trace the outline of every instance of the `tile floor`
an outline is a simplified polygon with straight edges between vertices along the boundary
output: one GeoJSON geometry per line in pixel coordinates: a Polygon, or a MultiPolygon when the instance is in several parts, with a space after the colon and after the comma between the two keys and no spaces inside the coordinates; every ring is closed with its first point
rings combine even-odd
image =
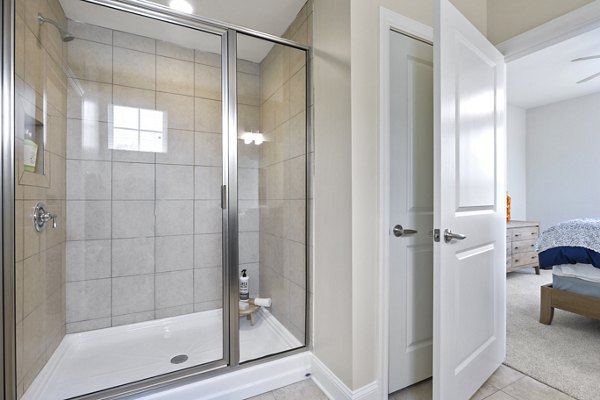
{"type": "MultiPolygon", "coordinates": [[[[573,398],[506,366],[502,365],[474,395],[470,400],[574,400],[573,398]]],[[[251,398],[253,400],[326,400],[328,399],[312,380],[306,380],[251,398]]],[[[431,400],[431,379],[389,395],[389,400],[431,400]]]]}

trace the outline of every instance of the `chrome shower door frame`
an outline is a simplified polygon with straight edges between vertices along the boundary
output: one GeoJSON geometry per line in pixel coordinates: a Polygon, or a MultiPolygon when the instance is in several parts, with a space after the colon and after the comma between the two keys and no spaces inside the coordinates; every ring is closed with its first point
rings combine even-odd
{"type": "MultiPolygon", "coordinates": [[[[240,364],[238,301],[238,270],[239,266],[238,241],[238,217],[237,98],[237,33],[304,51],[306,56],[306,193],[309,193],[311,170],[308,159],[312,138],[312,120],[309,115],[311,92],[309,47],[296,42],[242,27],[175,11],[171,8],[143,0],[80,0],[88,3],[115,9],[201,31],[221,36],[222,82],[223,163],[222,172],[222,229],[223,291],[223,358],[209,363],[80,396],[75,399],[119,399],[142,393],[147,394],[155,393],[229,372],[306,351],[309,341],[309,290],[306,291],[305,323],[306,327],[304,345],[295,349],[267,356],[240,364]]],[[[0,366],[0,378],[3,388],[4,400],[16,400],[15,282],[15,230],[14,111],[14,24],[15,0],[4,0],[1,15],[3,37],[2,52],[1,124],[2,128],[0,174],[2,178],[1,208],[2,212],[2,228],[0,232],[2,243],[2,293],[0,300],[3,313],[0,335],[3,345],[0,351],[4,362],[0,366]]],[[[308,196],[306,196],[306,282],[309,282],[309,245],[310,209],[308,196]]]]}
{"type": "Polygon", "coordinates": [[[2,180],[0,202],[2,226],[0,233],[0,239],[2,246],[0,253],[2,264],[0,305],[2,312],[2,329],[0,329],[0,339],[2,343],[0,350],[3,361],[0,365],[0,377],[3,399],[16,399],[16,364],[15,283],[15,203],[14,199],[15,191],[14,158],[14,12],[15,8],[14,0],[3,0],[1,11],[2,38],[1,89],[1,110],[0,121],[2,132],[0,144],[1,148],[0,175],[2,180]]]}

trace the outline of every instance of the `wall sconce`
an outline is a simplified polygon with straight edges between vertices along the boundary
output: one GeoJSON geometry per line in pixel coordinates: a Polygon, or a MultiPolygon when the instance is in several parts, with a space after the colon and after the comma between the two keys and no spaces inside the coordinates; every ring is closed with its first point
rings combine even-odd
{"type": "Polygon", "coordinates": [[[255,145],[259,145],[263,143],[265,139],[263,134],[258,132],[254,133],[255,132],[246,132],[242,135],[242,139],[243,139],[245,144],[251,144],[253,141],[255,145]]]}

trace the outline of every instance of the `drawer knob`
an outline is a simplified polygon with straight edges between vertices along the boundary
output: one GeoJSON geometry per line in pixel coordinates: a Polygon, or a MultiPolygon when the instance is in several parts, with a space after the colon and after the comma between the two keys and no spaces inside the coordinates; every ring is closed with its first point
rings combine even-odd
{"type": "Polygon", "coordinates": [[[515,250],[519,249],[519,247],[517,246],[515,246],[515,250]]]}

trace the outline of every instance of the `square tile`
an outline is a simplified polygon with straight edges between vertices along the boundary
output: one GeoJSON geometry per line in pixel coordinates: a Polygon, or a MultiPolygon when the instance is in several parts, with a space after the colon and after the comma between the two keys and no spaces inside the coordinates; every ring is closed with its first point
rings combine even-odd
{"type": "MultiPolygon", "coordinates": [[[[158,56],[156,60],[156,90],[159,91],[192,96],[194,95],[194,62],[184,61],[172,58],[158,56]]],[[[220,85],[220,78],[219,80],[219,87],[220,85]]]]}
{"type": "Polygon", "coordinates": [[[195,131],[205,132],[222,133],[222,105],[221,101],[195,97],[195,131]]]}
{"type": "Polygon", "coordinates": [[[524,377],[503,388],[502,391],[509,395],[516,400],[573,400],[571,397],[527,376],[524,377]]]}
{"type": "Polygon", "coordinates": [[[114,84],[119,85],[143,89],[155,90],[156,55],[123,48],[113,47],[113,78],[114,84]]]}
{"type": "Polygon", "coordinates": [[[163,164],[171,164],[194,165],[194,132],[179,130],[169,130],[168,135],[166,152],[160,153],[156,153],[156,162],[163,164]]]}
{"type": "Polygon", "coordinates": [[[195,91],[194,93],[195,97],[200,97],[208,99],[221,100],[222,90],[221,82],[222,74],[220,66],[216,67],[203,64],[196,63],[194,72],[195,80],[195,91]]]}
{"type": "Polygon", "coordinates": [[[258,231],[260,227],[259,220],[259,200],[238,200],[238,228],[239,232],[258,231]]]}
{"type": "Polygon", "coordinates": [[[156,106],[157,110],[165,111],[167,115],[168,127],[170,129],[176,129],[194,131],[194,97],[162,92],[156,92],[156,106]]]}
{"type": "Polygon", "coordinates": [[[197,200],[195,203],[195,208],[194,212],[195,224],[194,233],[198,234],[211,233],[220,233],[222,230],[222,223],[223,225],[221,204],[219,200],[197,200]]]}
{"type": "Polygon", "coordinates": [[[112,172],[113,200],[153,200],[155,196],[155,164],[150,164],[123,162],[112,162],[112,172]]]}
{"type": "Polygon", "coordinates": [[[68,50],[68,64],[76,78],[99,82],[112,83],[112,47],[108,45],[86,40],[75,39],[67,44],[68,50]]]}
{"type": "Polygon", "coordinates": [[[165,200],[156,202],[156,232],[157,236],[193,234],[193,227],[194,223],[193,214],[193,210],[194,204],[193,200],[165,200]]]}
{"type": "Polygon", "coordinates": [[[126,238],[149,237],[154,236],[155,230],[155,220],[154,216],[155,210],[155,206],[154,201],[113,201],[112,219],[113,219],[112,235],[113,239],[118,238],[126,238]]]}
{"type": "Polygon", "coordinates": [[[223,272],[221,267],[211,267],[213,268],[198,269],[194,270],[194,303],[201,303],[215,300],[219,300],[223,298],[222,286],[223,272]]]}
{"type": "Polygon", "coordinates": [[[220,167],[207,167],[199,166],[195,168],[195,194],[194,198],[198,200],[221,200],[222,170],[220,167]]]}
{"type": "Polygon", "coordinates": [[[67,240],[74,240],[103,239],[110,239],[111,233],[111,201],[67,201],[67,240]]]}
{"type": "Polygon", "coordinates": [[[193,235],[181,235],[179,236],[166,236],[156,237],[155,241],[156,245],[156,272],[166,272],[170,271],[192,269],[194,265],[194,239],[193,235]]]}
{"type": "Polygon", "coordinates": [[[238,168],[238,195],[239,199],[243,200],[247,200],[258,199],[259,183],[259,170],[256,168],[238,168]]]}
{"type": "Polygon", "coordinates": [[[90,81],[76,80],[77,85],[69,85],[67,99],[67,114],[68,118],[82,119],[86,120],[108,122],[108,115],[109,105],[112,104],[112,85],[105,83],[99,83],[90,81]]]}
{"type": "Polygon", "coordinates": [[[111,200],[111,163],[106,161],[67,160],[66,175],[67,173],[67,198],[70,200],[111,200]]]}
{"type": "Polygon", "coordinates": [[[222,264],[222,238],[221,234],[204,234],[202,235],[194,235],[194,268],[201,268],[220,267],[222,264]]]}
{"type": "Polygon", "coordinates": [[[109,317],[111,312],[111,279],[99,279],[93,280],[74,282],[67,282],[66,287],[66,321],[69,323],[94,319],[109,317]]]}
{"type": "Polygon", "coordinates": [[[156,319],[168,318],[181,315],[189,314],[194,312],[194,304],[185,304],[187,305],[178,306],[162,309],[156,309],[156,319]]]}
{"type": "Polygon", "coordinates": [[[149,311],[154,309],[154,297],[155,293],[154,286],[154,274],[141,275],[112,278],[112,315],[115,316],[140,312],[149,311]]]}
{"type": "Polygon", "coordinates": [[[83,240],[81,241],[68,241],[66,244],[66,276],[67,282],[89,280],[107,278],[111,276],[111,240],[83,240]]]}
{"type": "Polygon", "coordinates": [[[166,165],[158,164],[156,167],[156,198],[159,200],[177,200],[194,199],[194,166],[166,165]]]}
{"type": "Polygon", "coordinates": [[[499,389],[503,389],[505,387],[525,376],[522,373],[504,365],[501,365],[492,375],[487,382],[488,383],[499,389]]]}
{"type": "Polygon", "coordinates": [[[195,165],[202,166],[221,166],[223,157],[222,150],[222,145],[223,137],[221,133],[215,133],[195,132],[195,165]]]}
{"type": "Polygon", "coordinates": [[[112,154],[108,146],[108,123],[89,120],[67,119],[67,159],[95,160],[100,161],[110,161],[112,154]]]}
{"type": "Polygon", "coordinates": [[[241,264],[254,263],[259,262],[259,232],[239,232],[239,263],[241,264]]]}
{"type": "Polygon", "coordinates": [[[160,273],[156,275],[156,308],[166,308],[184,305],[193,303],[193,294],[194,282],[193,277],[194,271],[190,268],[189,270],[160,273]]]}
{"type": "Polygon", "coordinates": [[[148,274],[154,273],[155,269],[154,240],[153,236],[148,238],[118,239],[112,239],[112,277],[148,274]]]}

